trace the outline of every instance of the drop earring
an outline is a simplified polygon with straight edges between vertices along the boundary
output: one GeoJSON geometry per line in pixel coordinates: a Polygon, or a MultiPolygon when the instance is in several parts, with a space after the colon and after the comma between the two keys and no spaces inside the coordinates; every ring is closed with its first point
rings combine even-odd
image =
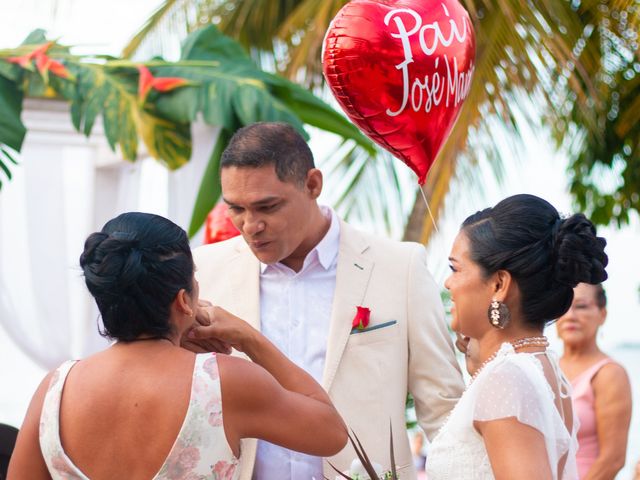
{"type": "Polygon", "coordinates": [[[488,317],[490,322],[493,327],[500,329],[504,329],[509,324],[510,320],[510,313],[508,308],[506,304],[494,298],[491,302],[488,312],[488,317]]]}

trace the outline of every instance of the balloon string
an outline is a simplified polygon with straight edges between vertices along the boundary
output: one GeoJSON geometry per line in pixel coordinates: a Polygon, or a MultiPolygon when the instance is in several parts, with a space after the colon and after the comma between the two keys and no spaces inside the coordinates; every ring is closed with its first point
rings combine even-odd
{"type": "Polygon", "coordinates": [[[437,226],[433,215],[430,208],[429,203],[423,189],[423,185],[419,185],[419,189],[421,193],[426,206],[434,228],[437,233],[439,233],[438,227],[437,226]]]}

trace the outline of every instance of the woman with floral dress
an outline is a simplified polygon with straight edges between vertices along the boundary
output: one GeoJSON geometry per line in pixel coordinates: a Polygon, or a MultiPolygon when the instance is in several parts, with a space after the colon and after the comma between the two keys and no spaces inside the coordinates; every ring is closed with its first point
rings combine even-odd
{"type": "Polygon", "coordinates": [[[241,320],[218,308],[201,307],[188,238],[183,230],[165,218],[143,213],[128,213],[119,216],[88,237],[80,261],[88,288],[98,304],[104,327],[103,334],[117,341],[110,348],[82,360],[66,362],[44,379],[34,395],[16,443],[8,474],[8,480],[71,479],[141,479],[230,480],[237,477],[241,438],[257,438],[317,456],[330,456],[341,450],[348,441],[344,424],[324,391],[311,377],[288,360],[265,338],[241,320]],[[196,314],[227,330],[227,343],[244,352],[253,362],[221,354],[196,354],[179,346],[192,327],[196,314]]]}

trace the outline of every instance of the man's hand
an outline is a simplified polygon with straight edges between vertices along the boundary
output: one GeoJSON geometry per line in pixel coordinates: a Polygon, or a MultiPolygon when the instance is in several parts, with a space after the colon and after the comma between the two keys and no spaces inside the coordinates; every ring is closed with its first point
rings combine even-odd
{"type": "Polygon", "coordinates": [[[229,347],[232,347],[239,351],[244,352],[248,344],[255,336],[256,331],[248,323],[223,309],[219,307],[209,306],[201,308],[204,319],[198,325],[191,328],[187,335],[187,338],[196,342],[215,340],[229,347]]]}
{"type": "Polygon", "coordinates": [[[468,346],[470,339],[470,337],[468,337],[456,332],[456,338],[455,345],[458,350],[465,355],[466,358],[468,351],[467,353],[468,346]]]}
{"type": "Polygon", "coordinates": [[[196,313],[196,319],[193,325],[185,333],[181,339],[181,347],[196,353],[201,353],[214,352],[227,354],[231,354],[231,346],[227,343],[217,338],[212,337],[208,338],[204,337],[200,338],[190,337],[189,332],[195,328],[202,326],[207,326],[211,324],[209,309],[213,307],[212,303],[205,300],[200,300],[198,309],[196,313]]]}
{"type": "Polygon", "coordinates": [[[478,354],[477,341],[459,333],[456,333],[456,338],[455,345],[458,350],[465,355],[465,362],[468,373],[472,376],[480,366],[480,363],[477,357],[478,354]]]}

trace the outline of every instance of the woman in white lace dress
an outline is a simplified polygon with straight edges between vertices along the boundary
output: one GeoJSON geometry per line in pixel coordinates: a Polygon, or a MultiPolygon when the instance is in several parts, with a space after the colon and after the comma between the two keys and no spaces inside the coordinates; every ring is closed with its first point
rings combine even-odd
{"type": "Polygon", "coordinates": [[[606,279],[607,256],[604,252],[605,240],[596,236],[594,225],[580,213],[562,220],[555,208],[546,201],[531,195],[516,195],[471,216],[465,220],[453,246],[450,258],[452,272],[445,285],[452,295],[452,330],[471,339],[466,353],[474,360],[470,384],[430,447],[427,462],[428,480],[455,479],[535,479],[576,480],[577,421],[572,411],[569,386],[559,370],[557,359],[547,348],[548,343],[542,334],[546,325],[563,314],[571,305],[574,287],[578,282],[598,283],[606,279]]]}

